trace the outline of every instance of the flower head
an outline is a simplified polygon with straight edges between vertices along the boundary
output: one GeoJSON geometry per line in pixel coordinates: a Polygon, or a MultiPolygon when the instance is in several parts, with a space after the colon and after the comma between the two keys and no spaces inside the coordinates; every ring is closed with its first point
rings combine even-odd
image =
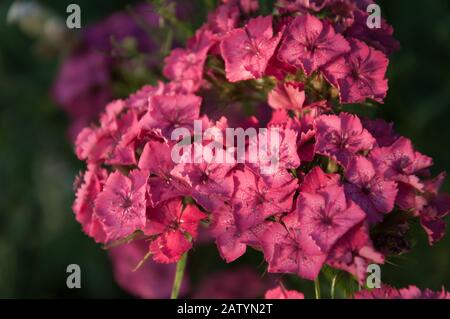
{"type": "Polygon", "coordinates": [[[313,239],[323,252],[328,252],[336,242],[341,237],[354,226],[364,220],[366,217],[365,213],[354,203],[346,199],[343,187],[337,186],[330,186],[319,191],[315,194],[304,193],[300,193],[297,205],[297,212],[300,217],[300,223],[303,227],[303,231],[313,239]]]}
{"type": "Polygon", "coordinates": [[[378,175],[372,162],[368,159],[362,156],[355,156],[348,166],[345,175],[348,182],[344,184],[345,191],[346,195],[365,211],[368,216],[370,222],[375,223],[381,221],[383,217],[383,213],[388,213],[393,210],[395,201],[397,194],[397,184],[393,181],[386,181],[383,176],[378,175]]]}
{"type": "Polygon", "coordinates": [[[103,225],[108,240],[117,240],[129,236],[137,230],[143,229],[146,224],[146,192],[148,173],[144,171],[136,170],[132,170],[128,176],[123,175],[120,171],[113,172],[108,178],[106,182],[103,190],[98,196],[95,202],[95,211],[103,225]]]}
{"type": "Polygon", "coordinates": [[[299,220],[297,214],[291,213],[283,219],[283,224],[279,223],[275,223],[269,226],[260,238],[261,245],[263,249],[264,255],[269,265],[268,271],[278,273],[292,273],[297,274],[303,278],[311,280],[315,279],[318,275],[322,266],[326,259],[326,254],[319,247],[313,239],[308,235],[307,230],[299,220]]]}
{"type": "Polygon", "coordinates": [[[187,236],[195,239],[197,235],[197,228],[200,221],[207,216],[193,205],[188,205],[183,209],[181,198],[173,198],[154,208],[147,209],[147,224],[143,232],[148,235],[157,235],[158,237],[150,243],[149,249],[153,255],[153,259],[159,262],[166,263],[176,262],[188,250],[193,246],[187,236]]]}
{"type": "Polygon", "coordinates": [[[359,152],[371,150],[375,142],[375,140],[367,130],[363,128],[361,122],[357,116],[346,113],[342,113],[338,115],[323,115],[317,118],[315,123],[316,133],[316,152],[323,155],[329,156],[336,160],[345,167],[348,165],[353,156],[359,152]]]}
{"type": "Polygon", "coordinates": [[[343,103],[362,103],[369,98],[382,103],[387,93],[388,87],[388,83],[385,77],[388,64],[388,60],[383,53],[372,48],[360,41],[351,39],[349,42],[352,50],[345,56],[343,56],[325,67],[324,72],[327,79],[335,86],[339,89],[341,101],[343,103]]]}
{"type": "Polygon", "coordinates": [[[268,63],[274,52],[281,38],[281,34],[274,36],[272,26],[272,16],[251,19],[245,27],[236,29],[228,33],[221,43],[221,53],[224,59],[227,79],[231,82],[235,82],[243,80],[253,79],[262,77],[267,67],[268,63]]]}
{"type": "Polygon", "coordinates": [[[347,52],[350,50],[349,44],[342,35],[336,34],[332,26],[309,14],[296,17],[287,30],[278,53],[278,58],[282,61],[297,68],[301,68],[308,76],[314,71],[347,52]]]}

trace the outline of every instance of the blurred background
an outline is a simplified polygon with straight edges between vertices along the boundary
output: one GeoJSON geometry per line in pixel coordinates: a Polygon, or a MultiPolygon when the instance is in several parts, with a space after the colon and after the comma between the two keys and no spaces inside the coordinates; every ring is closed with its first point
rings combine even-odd
{"type": "MultiPolygon", "coordinates": [[[[115,282],[108,253],[81,232],[80,226],[75,220],[71,207],[74,198],[72,186],[75,177],[83,167],[74,155],[72,147],[73,131],[77,130],[73,114],[63,109],[56,100],[65,98],[51,93],[62,62],[72,48],[70,39],[80,37],[77,30],[64,35],[66,41],[55,46],[24,30],[27,26],[6,22],[12,19],[10,9],[13,1],[3,0],[0,4],[0,298],[68,297],[99,298],[132,297],[115,282]],[[82,289],[68,289],[66,285],[66,266],[74,263],[80,265],[82,272],[82,289]]],[[[395,37],[401,42],[401,49],[391,57],[388,75],[390,87],[385,105],[368,111],[370,115],[393,121],[398,132],[412,139],[418,150],[432,157],[435,161],[434,173],[450,169],[450,3],[446,0],[435,0],[431,6],[428,2],[400,0],[394,1],[379,1],[383,16],[395,29],[395,37]]],[[[418,229],[412,252],[395,259],[382,267],[382,281],[401,287],[411,284],[424,288],[438,289],[443,285],[450,289],[450,235],[433,247],[429,247],[424,233],[418,229]]],[[[165,37],[172,37],[174,46],[205,20],[208,9],[215,1],[193,0],[180,14],[182,23],[174,33],[165,27],[161,33],[165,37]]],[[[191,285],[202,285],[200,279],[211,269],[218,271],[228,268],[211,245],[204,245],[191,254],[189,265],[191,285]]],[[[82,11],[82,30],[119,10],[125,10],[134,1],[100,1],[76,0],[82,11]]],[[[115,83],[113,96],[123,96],[145,83],[153,83],[157,79],[145,72],[127,82],[129,87],[120,86],[120,79],[128,79],[119,67],[107,80],[115,83]]],[[[263,276],[262,255],[249,250],[239,263],[230,266],[234,269],[244,269],[247,263],[259,271],[256,278],[263,276]]],[[[75,1],[61,0],[43,1],[39,2],[53,16],[60,16],[65,23],[67,5],[75,1]]],[[[157,70],[164,50],[158,47],[152,57],[151,65],[157,70]]],[[[305,291],[308,296],[313,284],[293,280],[291,284],[305,291]]],[[[134,45],[122,41],[118,46],[129,53],[134,45]]],[[[450,180],[446,179],[443,191],[450,192],[450,180]]],[[[140,57],[134,57],[133,67],[139,67],[140,57]]],[[[215,283],[220,287],[220,277],[215,283]]]]}

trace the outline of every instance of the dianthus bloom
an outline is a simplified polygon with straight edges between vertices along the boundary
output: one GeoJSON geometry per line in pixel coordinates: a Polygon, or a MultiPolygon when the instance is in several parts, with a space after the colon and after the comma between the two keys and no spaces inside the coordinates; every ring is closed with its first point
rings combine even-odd
{"type": "MultiPolygon", "coordinates": [[[[439,192],[445,173],[433,178],[430,171],[433,160],[415,149],[411,141],[395,132],[392,125],[381,120],[367,119],[341,111],[344,103],[362,103],[369,99],[382,103],[388,91],[386,75],[389,48],[395,48],[391,30],[386,27],[376,42],[372,31],[362,34],[357,24],[363,7],[362,1],[279,1],[273,15],[260,16],[253,1],[223,1],[183,48],[175,49],[165,61],[164,74],[170,81],[145,86],[125,99],[109,102],[97,124],[84,128],[79,135],[75,146],[77,157],[87,163],[87,170],[78,181],[74,211],[86,234],[107,246],[135,240],[144,240],[143,259],[149,258],[158,263],[176,263],[199,242],[199,230],[215,242],[220,256],[227,262],[238,260],[250,247],[262,253],[269,273],[293,274],[308,280],[316,280],[324,267],[347,272],[363,286],[368,266],[373,263],[381,264],[410,247],[407,234],[410,224],[418,219],[433,245],[443,237],[445,228],[444,218],[450,210],[450,196],[439,192]],[[276,132],[276,139],[263,139],[271,136],[268,132],[276,132]]],[[[432,292],[410,288],[406,290],[384,288],[372,294],[389,297],[416,297],[435,296],[432,292]]],[[[266,298],[303,298],[301,293],[285,289],[282,283],[266,293],[266,298]]],[[[207,285],[229,288],[228,281],[220,276],[207,285]]],[[[200,297],[212,295],[203,285],[200,297]]],[[[236,276],[233,280],[240,283],[247,276],[236,276]]],[[[359,292],[362,297],[373,292],[359,292]]]]}

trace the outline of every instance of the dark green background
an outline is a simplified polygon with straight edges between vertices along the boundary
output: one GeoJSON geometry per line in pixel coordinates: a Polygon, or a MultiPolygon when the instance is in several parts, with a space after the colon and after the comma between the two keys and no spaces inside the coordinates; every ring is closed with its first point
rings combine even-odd
{"type": "MultiPolygon", "coordinates": [[[[72,180],[82,165],[75,158],[65,133],[68,122],[64,114],[50,99],[48,93],[58,62],[55,58],[45,58],[35,53],[32,40],[13,26],[6,26],[5,15],[11,1],[1,1],[0,6],[0,297],[127,297],[114,282],[106,252],[81,232],[70,209],[73,199],[72,180]],[[66,286],[66,266],[73,262],[82,267],[82,289],[69,290],[66,286]]],[[[373,116],[381,117],[394,122],[398,132],[411,138],[419,150],[435,159],[435,173],[450,169],[450,3],[446,0],[435,0],[431,2],[398,0],[380,2],[383,16],[394,26],[396,38],[400,40],[402,48],[390,59],[389,76],[390,89],[385,105],[369,112],[373,116]]],[[[450,286],[450,235],[433,247],[429,247],[423,232],[417,231],[416,242],[412,252],[394,260],[382,268],[382,280],[400,287],[410,284],[437,289],[442,285],[450,286]]],[[[98,20],[114,10],[124,8],[128,1],[99,1],[77,0],[81,7],[83,25],[98,20]]],[[[208,267],[203,267],[200,261],[195,262],[193,277],[198,279],[211,265],[226,268],[213,250],[197,250],[192,258],[200,257],[208,267]]],[[[53,8],[63,16],[67,4],[75,1],[55,1],[40,1],[53,8]]],[[[262,259],[259,254],[252,253],[243,260],[258,265],[262,259]]],[[[192,24],[197,25],[205,16],[200,9],[192,24]]],[[[300,285],[312,296],[310,283],[300,285]]],[[[445,182],[445,190],[450,192],[450,181],[445,182]]],[[[204,1],[198,0],[199,6],[204,9],[204,1]]]]}

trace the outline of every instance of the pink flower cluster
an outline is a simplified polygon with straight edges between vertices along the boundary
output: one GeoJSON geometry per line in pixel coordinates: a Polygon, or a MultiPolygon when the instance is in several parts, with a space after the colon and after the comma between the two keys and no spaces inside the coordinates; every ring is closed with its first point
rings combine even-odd
{"type": "MultiPolygon", "coordinates": [[[[108,243],[136,238],[145,238],[153,260],[160,263],[174,263],[194,245],[200,223],[208,226],[221,256],[230,263],[244,254],[248,246],[263,252],[269,272],[295,274],[309,280],[315,279],[324,265],[350,272],[363,284],[368,263],[382,263],[389,254],[404,252],[394,239],[387,239],[385,220],[394,215],[407,214],[403,224],[395,225],[404,230],[411,218],[418,218],[433,244],[444,236],[445,223],[442,218],[450,211],[450,196],[438,192],[445,174],[431,177],[432,159],[415,150],[410,140],[395,133],[391,125],[382,120],[363,119],[340,110],[345,103],[362,103],[368,98],[382,103],[388,90],[386,75],[388,60],[386,55],[398,46],[392,35],[392,28],[383,21],[383,28],[374,31],[360,25],[365,14],[364,5],[372,1],[345,0],[305,1],[279,1],[274,15],[249,18],[257,9],[257,1],[227,0],[217,8],[184,48],[176,48],[165,60],[164,75],[171,81],[153,86],[146,86],[126,99],[111,102],[100,116],[99,125],[85,127],[77,137],[76,155],[87,163],[87,171],[78,179],[74,212],[84,231],[98,242],[108,243]],[[282,135],[278,172],[264,176],[256,163],[219,164],[215,163],[175,163],[170,154],[176,142],[170,138],[174,129],[184,127],[193,133],[193,120],[201,120],[204,129],[213,128],[223,131],[232,123],[240,123],[242,127],[277,127],[282,135]],[[235,115],[214,118],[207,113],[213,103],[228,106],[238,103],[240,111],[246,107],[255,110],[252,117],[235,115]],[[264,122],[264,105],[271,105],[270,121],[264,122]]],[[[268,293],[269,297],[290,296],[279,288],[268,293]]],[[[203,144],[218,142],[212,138],[203,144]]],[[[405,230],[398,237],[405,239],[405,230]]]]}

